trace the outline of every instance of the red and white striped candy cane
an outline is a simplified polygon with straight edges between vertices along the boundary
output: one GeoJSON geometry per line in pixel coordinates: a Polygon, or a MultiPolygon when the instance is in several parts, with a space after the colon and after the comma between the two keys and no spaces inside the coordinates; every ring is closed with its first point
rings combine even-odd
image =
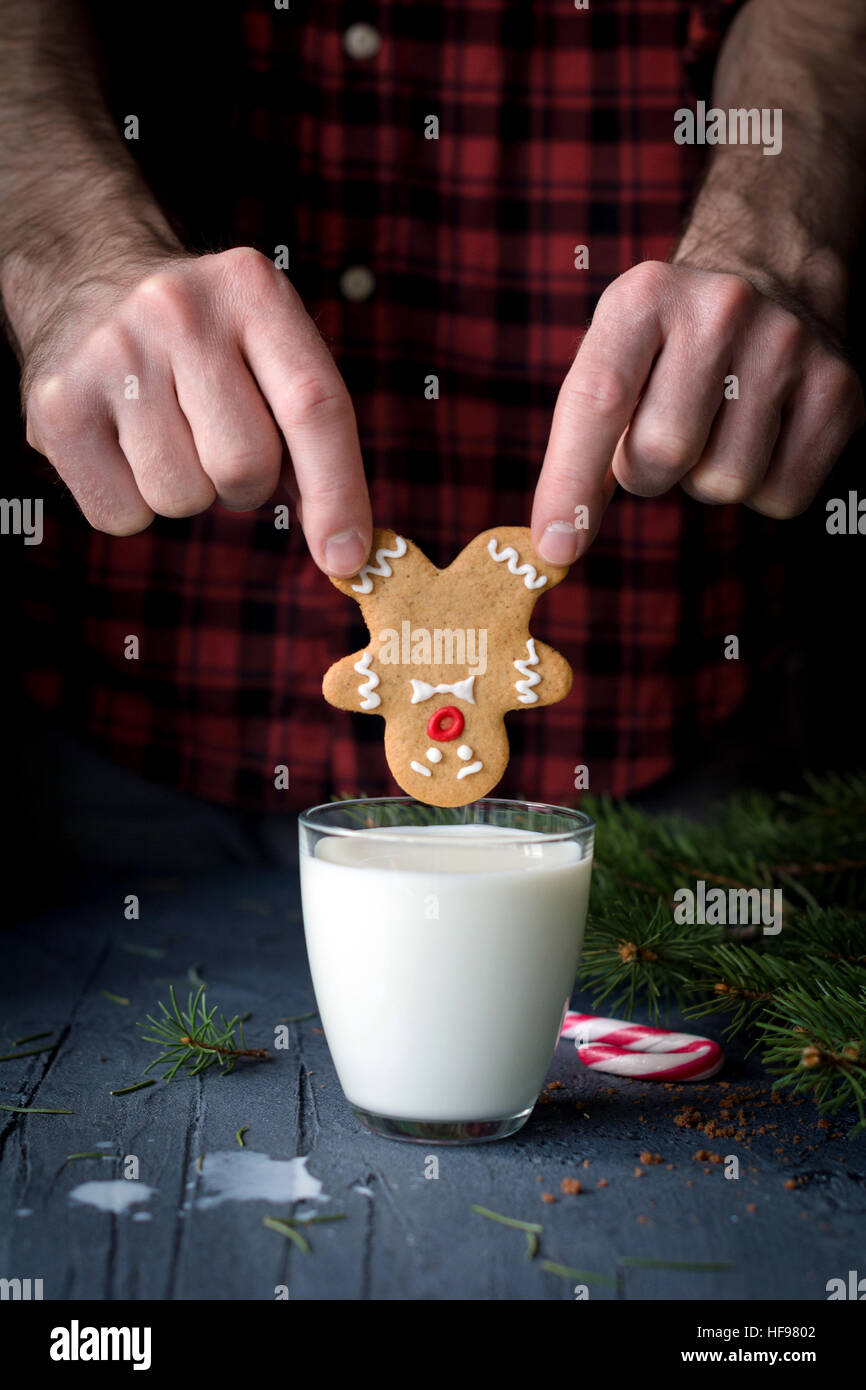
{"type": "Polygon", "coordinates": [[[560,1037],[574,1040],[579,1060],[592,1069],[625,1076],[635,1076],[645,1080],[702,1080],[714,1075],[724,1063],[724,1055],[719,1045],[712,1040],[695,1035],[633,1024],[626,1021],[568,1012],[565,1015],[560,1037]]]}

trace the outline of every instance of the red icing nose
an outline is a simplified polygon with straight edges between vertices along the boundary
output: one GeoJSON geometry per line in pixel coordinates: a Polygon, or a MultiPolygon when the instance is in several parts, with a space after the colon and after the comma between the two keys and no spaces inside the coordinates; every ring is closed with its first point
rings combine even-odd
{"type": "Polygon", "coordinates": [[[465,722],[462,712],[454,706],[439,707],[431,717],[427,726],[427,736],[433,740],[446,742],[457,738],[463,731],[465,722]]]}

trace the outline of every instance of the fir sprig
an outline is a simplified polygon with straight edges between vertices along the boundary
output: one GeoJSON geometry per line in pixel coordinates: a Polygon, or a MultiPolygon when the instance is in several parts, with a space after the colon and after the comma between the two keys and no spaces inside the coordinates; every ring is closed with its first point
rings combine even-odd
{"type": "Polygon", "coordinates": [[[823,1113],[852,1104],[859,1115],[854,1133],[864,1128],[866,1037],[866,772],[807,778],[808,792],[797,795],[739,795],[726,801],[710,824],[694,824],[681,817],[655,817],[608,800],[582,802],[597,824],[592,894],[579,983],[593,991],[593,1007],[630,1016],[639,1003],[655,1020],[663,1005],[674,1002],[691,1018],[727,1014],[726,1032],[751,1034],[778,1086],[812,1094],[823,1113]],[[684,886],[693,889],[700,878],[712,887],[782,889],[784,910],[782,932],[766,936],[760,927],[709,926],[676,922],[674,894],[684,886]]]}
{"type": "MultiPolygon", "coordinates": [[[[228,1019],[221,1013],[217,1023],[217,1006],[208,1007],[203,985],[194,995],[190,993],[186,1010],[180,1008],[175,997],[174,988],[170,986],[171,1011],[159,1000],[158,1005],[163,1017],[146,1016],[153,1031],[142,1034],[143,1040],[160,1046],[163,1050],[144,1070],[145,1074],[157,1066],[167,1066],[162,1078],[171,1081],[180,1069],[196,1076],[216,1064],[223,1075],[231,1072],[239,1058],[265,1059],[268,1055],[267,1049],[246,1047],[241,1016],[228,1019]]],[[[148,1024],[139,1024],[143,1030],[148,1024]]]]}
{"type": "Polygon", "coordinates": [[[790,914],[781,933],[766,939],[764,948],[771,953],[777,950],[789,959],[815,958],[823,965],[833,965],[839,961],[866,968],[866,913],[833,907],[822,908],[818,906],[802,913],[790,914]]]}
{"type": "Polygon", "coordinates": [[[832,993],[819,981],[816,989],[801,983],[785,991],[775,999],[772,1016],[758,1021],[758,1029],[764,1044],[763,1062],[779,1079],[779,1084],[798,1092],[811,1091],[823,1112],[833,1113],[849,1103],[856,1108],[859,1119],[851,1133],[858,1133],[866,1129],[866,983],[858,988],[835,988],[832,993]]]}
{"type": "Polygon", "coordinates": [[[695,1019],[718,1013],[730,1015],[726,1033],[731,1036],[751,1027],[785,989],[796,984],[802,976],[802,964],[777,956],[763,954],[751,946],[724,943],[716,945],[706,952],[689,984],[689,993],[702,996],[684,1008],[685,1017],[695,1019]]]}
{"type": "Polygon", "coordinates": [[[707,948],[720,940],[721,929],[715,926],[690,927],[688,936],[673,919],[663,903],[658,903],[653,911],[644,903],[615,903],[605,915],[590,916],[580,969],[581,986],[594,990],[593,1006],[598,1009],[602,1004],[614,1013],[623,1011],[630,1017],[640,997],[654,1021],[674,999],[683,997],[691,986],[696,960],[702,958],[707,948]]]}

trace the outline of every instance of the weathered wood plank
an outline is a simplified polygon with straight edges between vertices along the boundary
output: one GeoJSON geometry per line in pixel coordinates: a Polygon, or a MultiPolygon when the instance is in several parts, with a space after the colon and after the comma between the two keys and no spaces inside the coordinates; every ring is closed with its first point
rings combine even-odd
{"type": "MultiPolygon", "coordinates": [[[[135,1026],[175,980],[187,991],[190,966],[207,981],[212,999],[228,1014],[251,1010],[247,1041],[271,1046],[276,1022],[314,1008],[293,875],[288,872],[237,870],[142,888],[141,921],[125,921],[121,902],[130,885],[109,885],[95,899],[5,933],[7,969],[0,1009],[4,1053],[12,1039],[47,1028],[62,1041],[57,1052],[0,1064],[0,1097],[5,1103],[68,1107],[69,1116],[0,1114],[0,1276],[43,1278],[46,1298],[147,1299],[273,1299],[278,1285],[287,1285],[292,1299],[572,1299],[574,1280],[543,1271],[542,1258],[604,1275],[614,1283],[590,1288],[591,1298],[822,1299],[827,1279],[862,1265],[862,1224],[866,1200],[866,1144],[815,1130],[811,1106],[768,1105],[766,1119],[779,1128],[751,1137],[751,1147],[730,1138],[714,1140],[672,1122],[686,1100],[720,1095],[718,1088],[701,1093],[603,1078],[580,1069],[569,1044],[561,1044],[548,1080],[561,1082],[515,1139],[488,1146],[437,1150],[439,1178],[425,1177],[427,1148],[381,1141],[361,1130],[341,1096],[317,1018],[289,1024],[291,1047],[223,1078],[215,1072],[115,1098],[109,1091],[135,1081],[151,1054],[135,1026]],[[235,1131],[245,1124],[247,1150],[282,1162],[302,1155],[330,1199],[316,1210],[347,1213],[344,1221],[309,1227],[310,1256],[261,1223],[264,1215],[289,1215],[290,1202],[230,1200],[202,1208],[209,1176],[197,1170],[198,1158],[236,1149],[235,1131]],[[135,1156],[150,1198],[117,1215],[73,1202],[69,1194],[83,1183],[122,1179],[121,1159],[66,1159],[102,1145],[105,1153],[135,1156]],[[471,1212],[473,1203],[544,1225],[540,1255],[527,1261],[525,1237],[471,1212]],[[699,1272],[623,1267],[621,1257],[730,1263],[730,1272],[699,1272]],[[740,1180],[725,1180],[723,1166],[693,1160],[701,1148],[741,1157],[740,1180]],[[559,1191],[562,1177],[579,1177],[585,1191],[570,1197],[559,1191]],[[663,1155],[661,1165],[640,1165],[643,1150],[663,1155]],[[806,1184],[793,1192],[782,1185],[792,1173],[806,1184]],[[113,1002],[103,990],[131,1000],[128,1006],[113,1002]]],[[[735,1084],[755,1082],[758,1068],[733,1058],[725,1075],[735,1084]]]]}

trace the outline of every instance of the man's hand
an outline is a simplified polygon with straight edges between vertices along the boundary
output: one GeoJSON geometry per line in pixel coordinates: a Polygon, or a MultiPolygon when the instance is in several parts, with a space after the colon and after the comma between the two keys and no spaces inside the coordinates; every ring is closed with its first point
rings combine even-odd
{"type": "Polygon", "coordinates": [[[740,276],[648,261],[621,275],[605,292],[559,395],[532,518],[535,544],[548,563],[569,563],[591,543],[617,482],[629,493],[645,497],[660,495],[679,483],[692,498],[711,504],[742,502],[772,517],[791,517],[806,509],[853,432],[864,422],[864,405],[857,376],[820,333],[740,276]],[[575,530],[575,507],[587,507],[588,528],[575,530]],[[725,383],[735,375],[739,398],[726,399],[725,383]]]}
{"type": "Polygon", "coordinates": [[[171,257],[151,267],[131,286],[102,278],[85,282],[51,315],[25,362],[23,386],[29,444],[49,458],[92,526],[113,535],[129,535],[148,526],[155,514],[182,518],[205,510],[216,499],[233,510],[247,511],[267,503],[279,482],[286,445],[294,472],[285,478],[295,497],[312,556],[325,571],[342,576],[356,573],[369,553],[372,523],[353,409],[336,365],[290,284],[266,257],[247,247],[199,258],[171,257]]]}
{"type": "Polygon", "coordinates": [[[633,267],[606,290],[560,393],[533,514],[533,542],[549,563],[569,563],[591,543],[616,484],[639,496],[657,495],[679,483],[691,496],[708,503],[742,502],[772,517],[791,517],[807,507],[865,413],[859,383],[837,348],[844,337],[851,264],[864,228],[863,163],[866,156],[866,11],[861,0],[823,0],[819,24],[811,0],[745,0],[726,36],[716,69],[712,105],[723,110],[767,108],[783,112],[782,148],[768,158],[760,145],[715,145],[672,264],[649,262],[633,267]],[[589,529],[574,530],[575,507],[587,507],[589,529]],[[738,399],[725,390],[725,377],[737,376],[738,399]]]}
{"type": "Polygon", "coordinates": [[[6,329],[21,362],[28,442],[49,457],[93,527],[119,536],[141,531],[158,514],[179,518],[202,511],[216,499],[235,510],[250,510],[268,502],[281,476],[298,500],[298,511],[313,558],[326,571],[343,577],[356,573],[370,552],[372,524],[353,409],[336,365],[290,284],[266,257],[247,247],[198,258],[187,254],[148,188],[100,95],[98,52],[90,39],[87,5],[71,0],[59,7],[51,0],[0,0],[0,293],[6,329]]]}

